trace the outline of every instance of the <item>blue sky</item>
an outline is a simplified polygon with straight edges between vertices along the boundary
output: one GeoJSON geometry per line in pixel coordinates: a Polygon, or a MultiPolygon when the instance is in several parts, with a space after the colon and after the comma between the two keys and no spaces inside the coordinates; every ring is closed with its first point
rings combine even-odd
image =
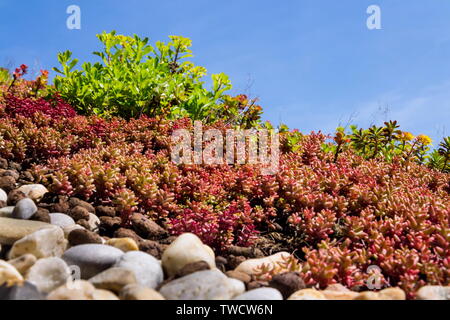
{"type": "Polygon", "coordinates": [[[350,122],[364,126],[390,119],[397,119],[405,130],[429,135],[436,140],[450,133],[450,1],[446,0],[341,0],[298,0],[292,1],[236,0],[220,1],[204,0],[182,1],[176,0],[154,1],[78,0],[28,1],[0,0],[0,65],[12,67],[24,63],[36,70],[57,66],[56,53],[69,49],[81,60],[92,59],[90,53],[99,47],[94,34],[115,29],[120,33],[147,36],[153,41],[166,40],[168,35],[183,35],[192,39],[196,63],[205,66],[210,73],[226,72],[234,83],[233,93],[246,93],[258,98],[265,111],[264,118],[275,123],[281,122],[305,132],[313,130],[332,132],[336,126],[350,122]],[[81,30],[68,30],[66,26],[66,9],[71,3],[81,7],[81,30]],[[367,7],[374,4],[381,7],[382,30],[370,30],[366,27],[367,7]]]}

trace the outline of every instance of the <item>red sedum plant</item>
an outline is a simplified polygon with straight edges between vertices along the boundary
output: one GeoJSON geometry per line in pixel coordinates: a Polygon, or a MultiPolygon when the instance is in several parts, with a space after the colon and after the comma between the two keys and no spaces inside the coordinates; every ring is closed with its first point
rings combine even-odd
{"type": "MultiPolygon", "coordinates": [[[[448,285],[450,274],[450,173],[430,168],[416,161],[410,161],[406,166],[404,155],[394,156],[387,161],[382,157],[369,157],[343,145],[337,152],[327,141],[328,137],[320,133],[303,134],[283,128],[281,136],[280,170],[274,176],[261,176],[258,165],[176,165],[170,160],[171,134],[177,128],[193,129],[192,121],[186,118],[175,120],[143,117],[128,120],[113,118],[107,120],[92,116],[79,116],[66,104],[56,97],[53,101],[19,95],[6,97],[0,105],[0,158],[31,164],[34,175],[54,193],[80,197],[95,204],[116,205],[125,226],[133,212],[144,213],[156,221],[164,223],[174,235],[186,232],[194,232],[206,243],[220,253],[231,245],[261,245],[263,239],[278,239],[284,248],[294,251],[299,263],[289,260],[286,268],[300,271],[308,285],[323,288],[334,283],[341,283],[350,288],[364,288],[371,274],[367,271],[372,265],[380,268],[383,285],[403,287],[411,299],[420,287],[426,284],[448,285]]],[[[206,125],[222,130],[229,128],[225,122],[206,125]]]]}
{"type": "Polygon", "coordinates": [[[64,117],[68,118],[76,116],[76,113],[72,107],[66,103],[58,96],[53,97],[50,101],[43,98],[34,99],[30,98],[20,98],[13,95],[8,95],[5,99],[5,107],[4,112],[11,116],[15,116],[19,115],[29,117],[38,112],[53,118],[60,118],[64,117]]]}

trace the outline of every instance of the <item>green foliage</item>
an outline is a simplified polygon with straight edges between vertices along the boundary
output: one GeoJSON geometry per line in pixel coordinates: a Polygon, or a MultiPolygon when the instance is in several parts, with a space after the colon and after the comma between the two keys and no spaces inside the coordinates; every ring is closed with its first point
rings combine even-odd
{"type": "Polygon", "coordinates": [[[72,58],[72,53],[68,51],[59,54],[58,58],[61,68],[54,68],[60,75],[54,79],[55,90],[68,102],[84,114],[94,114],[104,117],[119,116],[125,118],[134,118],[144,115],[153,117],[160,115],[175,118],[189,117],[194,120],[205,120],[209,122],[232,119],[234,123],[248,122],[248,109],[253,108],[250,113],[254,116],[255,111],[252,105],[242,109],[237,103],[229,103],[234,99],[224,93],[233,88],[228,76],[222,73],[212,75],[212,90],[206,89],[202,79],[206,74],[206,69],[187,60],[192,57],[191,40],[180,36],[170,36],[169,43],[157,42],[154,47],[148,44],[149,38],[142,39],[136,35],[132,37],[119,35],[114,32],[96,35],[104,46],[103,51],[93,53],[102,60],[93,64],[89,62],[82,63],[81,70],[75,70],[78,60],[72,58]]]}
{"type": "Polygon", "coordinates": [[[367,158],[374,158],[382,156],[388,160],[392,160],[393,156],[400,154],[404,151],[403,148],[404,147],[401,138],[402,131],[398,130],[399,126],[396,121],[388,121],[390,122],[385,122],[383,127],[373,126],[366,130],[359,129],[355,126],[351,127],[352,134],[349,136],[352,143],[352,147],[360,154],[367,158]]]}
{"type": "MultiPolygon", "coordinates": [[[[380,158],[390,162],[396,157],[403,158],[405,165],[412,161],[424,164],[432,154],[429,155],[431,140],[428,136],[422,135],[415,137],[410,133],[399,130],[400,127],[396,121],[384,122],[384,126],[379,127],[374,125],[368,129],[363,129],[356,126],[350,126],[350,132],[346,134],[345,128],[339,127],[336,131],[334,139],[335,144],[325,146],[325,149],[334,153],[334,160],[337,161],[339,154],[346,150],[350,149],[366,159],[371,159],[380,158]]],[[[434,154],[433,162],[440,161],[434,154]]]]}
{"type": "Polygon", "coordinates": [[[9,72],[8,69],[4,68],[0,68],[0,85],[9,84],[11,80],[12,82],[12,77],[9,72]]]}
{"type": "Polygon", "coordinates": [[[443,172],[450,172],[450,136],[445,138],[444,138],[442,142],[440,144],[438,150],[433,151],[430,155],[428,159],[428,165],[433,168],[441,170],[443,172]]]}
{"type": "MultiPolygon", "coordinates": [[[[25,79],[23,75],[26,75],[28,70],[28,65],[22,64],[12,72],[5,68],[0,68],[0,103],[8,95],[15,95],[16,97],[27,98],[38,98],[48,96],[47,87],[48,71],[44,70],[41,70],[39,75],[35,79],[29,80],[25,79]]],[[[53,99],[54,97],[49,97],[53,99]]]]}

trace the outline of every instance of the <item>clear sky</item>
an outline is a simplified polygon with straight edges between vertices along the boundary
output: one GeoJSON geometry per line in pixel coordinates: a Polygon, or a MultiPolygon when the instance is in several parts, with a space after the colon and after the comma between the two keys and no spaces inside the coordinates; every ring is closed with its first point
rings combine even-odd
{"type": "Polygon", "coordinates": [[[425,133],[437,140],[450,133],[450,0],[294,0],[290,1],[240,0],[215,1],[211,0],[166,0],[162,1],[146,0],[47,0],[0,0],[0,65],[12,67],[24,63],[36,70],[57,66],[56,53],[70,48],[80,60],[92,59],[90,53],[98,49],[97,33],[114,29],[123,34],[136,34],[149,37],[152,41],[166,40],[168,35],[182,35],[192,39],[196,63],[205,66],[210,73],[226,72],[234,83],[233,93],[246,93],[258,98],[265,111],[264,118],[276,124],[281,122],[305,132],[313,130],[332,132],[337,125],[350,122],[364,126],[390,119],[398,120],[403,128],[416,134],[425,133]],[[66,26],[66,8],[73,4],[81,7],[81,30],[68,30],[66,26]],[[369,30],[365,24],[369,15],[365,12],[370,4],[381,7],[381,30],[369,30]]]}

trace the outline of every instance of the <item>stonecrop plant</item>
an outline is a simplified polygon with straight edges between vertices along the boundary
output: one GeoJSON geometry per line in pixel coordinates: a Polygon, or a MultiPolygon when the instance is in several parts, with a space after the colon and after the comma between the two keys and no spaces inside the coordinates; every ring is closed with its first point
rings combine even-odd
{"type": "MultiPolygon", "coordinates": [[[[285,131],[282,138],[282,148],[287,150],[280,156],[280,171],[272,176],[262,176],[257,165],[176,165],[170,161],[171,133],[176,128],[193,129],[192,119],[171,120],[145,117],[129,120],[117,118],[105,120],[96,116],[52,117],[40,111],[26,116],[4,113],[0,125],[0,156],[9,160],[20,161],[31,169],[37,181],[43,183],[55,194],[76,196],[96,204],[108,204],[116,207],[125,226],[133,212],[140,212],[167,226],[169,231],[175,235],[192,231],[218,252],[223,252],[229,245],[255,245],[264,234],[279,240],[279,245],[295,253],[298,263],[293,263],[308,285],[323,288],[330,284],[341,283],[350,288],[364,287],[369,275],[366,271],[369,266],[376,265],[381,269],[382,283],[403,288],[411,297],[424,284],[449,284],[450,268],[450,178],[448,174],[413,161],[406,167],[402,158],[396,157],[390,162],[380,158],[365,158],[350,148],[344,148],[335,162],[335,153],[324,150],[324,144],[336,144],[327,141],[327,136],[319,133],[303,134],[285,131]],[[293,141],[298,140],[295,151],[291,150],[293,141]]],[[[222,131],[229,125],[215,124],[222,131]]]]}
{"type": "Polygon", "coordinates": [[[35,98],[47,96],[47,92],[48,70],[40,70],[40,74],[33,80],[28,80],[24,77],[28,72],[28,65],[22,64],[12,72],[5,68],[0,68],[0,102],[2,102],[6,96],[11,95],[20,98],[35,98]]]}
{"type": "Polygon", "coordinates": [[[150,46],[147,39],[117,35],[113,32],[98,35],[105,49],[96,53],[102,62],[83,64],[80,71],[75,69],[77,62],[68,51],[59,55],[61,67],[52,87],[46,83],[48,74],[44,71],[34,80],[26,80],[27,66],[23,65],[12,72],[0,68],[0,158],[20,163],[23,170],[28,170],[35,182],[44,184],[53,195],[77,196],[95,205],[114,206],[124,227],[130,226],[132,213],[142,213],[166,227],[173,236],[192,231],[221,255],[232,245],[270,247],[270,252],[287,251],[294,253],[277,266],[261,266],[256,277],[267,281],[277,272],[298,271],[308,286],[322,289],[337,282],[355,290],[365,290],[372,266],[379,267],[382,285],[400,286],[411,299],[422,285],[449,285],[450,278],[450,137],[445,138],[432,152],[431,138],[402,131],[397,122],[392,121],[365,129],[352,126],[349,131],[339,127],[334,137],[314,132],[308,134],[280,125],[280,160],[278,173],[263,176],[258,165],[251,164],[189,165],[172,163],[170,156],[173,145],[171,135],[175,129],[194,130],[194,120],[204,120],[204,130],[213,128],[223,132],[234,127],[274,130],[273,124],[260,122],[261,107],[245,95],[231,96],[226,94],[232,85],[224,74],[213,75],[212,88],[208,91],[201,79],[207,71],[186,60],[191,56],[190,40],[180,37],[171,37],[171,41],[150,46]]]}
{"type": "Polygon", "coordinates": [[[54,68],[59,74],[54,80],[54,91],[59,94],[82,114],[90,115],[94,114],[104,117],[119,116],[127,119],[144,115],[152,117],[161,115],[172,118],[190,117],[191,119],[209,122],[220,120],[226,120],[238,125],[250,126],[259,120],[261,108],[244,96],[232,97],[226,94],[232,87],[229,77],[223,73],[211,75],[212,89],[207,89],[203,79],[207,72],[204,67],[194,65],[188,58],[192,57],[191,40],[180,36],[170,36],[169,43],[157,42],[154,47],[148,44],[149,39],[132,36],[117,35],[114,31],[110,33],[104,33],[97,35],[103,46],[103,51],[93,53],[100,58],[100,62],[93,63],[87,62],[83,63],[80,70],[75,70],[78,60],[72,58],[72,53],[68,51],[58,54],[61,68],[54,68]]]}
{"type": "Polygon", "coordinates": [[[432,141],[428,136],[421,134],[416,137],[412,133],[400,130],[397,121],[384,122],[384,126],[379,127],[374,125],[367,129],[363,129],[353,125],[350,128],[350,133],[345,132],[345,128],[338,127],[333,140],[336,144],[324,144],[324,150],[334,153],[334,161],[336,162],[341,153],[349,149],[362,156],[367,159],[383,159],[384,161],[391,162],[396,158],[401,159],[403,164],[407,166],[412,162],[429,165],[427,166],[444,172],[448,172],[448,168],[450,144],[450,137],[444,138],[437,149],[430,152],[432,145],[432,141]]]}

